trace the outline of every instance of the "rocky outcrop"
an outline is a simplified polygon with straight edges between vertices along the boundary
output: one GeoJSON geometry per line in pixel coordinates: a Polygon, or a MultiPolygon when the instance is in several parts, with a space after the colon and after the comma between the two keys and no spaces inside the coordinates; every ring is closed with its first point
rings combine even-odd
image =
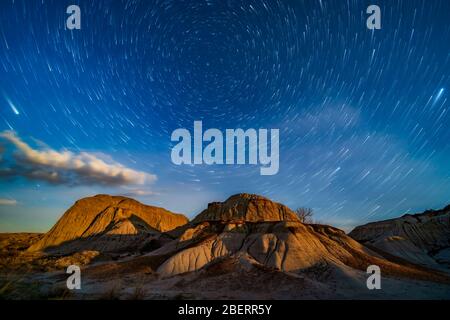
{"type": "Polygon", "coordinates": [[[274,202],[264,197],[257,195],[244,193],[232,196],[225,202],[215,202],[208,204],[208,207],[197,216],[193,221],[193,224],[206,221],[239,222],[261,222],[294,221],[299,222],[299,220],[294,212],[284,205],[274,202]]]}
{"type": "Polygon", "coordinates": [[[30,247],[28,251],[39,251],[44,250],[65,253],[84,250],[115,251],[134,249],[150,244],[149,242],[158,238],[162,232],[169,231],[187,223],[188,219],[184,216],[161,208],[144,205],[135,200],[120,196],[99,195],[79,200],[68,210],[64,214],[52,229],[44,235],[42,239],[30,247]]]}
{"type": "Polygon", "coordinates": [[[403,258],[409,261],[433,268],[450,267],[450,205],[441,210],[430,210],[420,214],[407,214],[399,218],[376,222],[356,227],[349,235],[356,240],[366,245],[371,246],[398,257],[403,258]]]}
{"type": "Polygon", "coordinates": [[[164,246],[148,254],[148,258],[153,257],[161,262],[153,266],[158,274],[164,277],[168,277],[201,270],[225,259],[235,259],[272,270],[291,273],[299,273],[324,268],[328,270],[357,270],[365,271],[369,265],[375,264],[383,268],[385,274],[401,275],[407,273],[425,278],[425,273],[410,266],[401,266],[387,260],[348,236],[341,230],[329,226],[319,225],[307,225],[300,222],[295,213],[285,206],[256,195],[240,194],[231,197],[224,202],[212,203],[191,222],[175,231],[177,238],[164,246]]]}
{"type": "MultiPolygon", "coordinates": [[[[257,195],[238,194],[222,202],[212,203],[191,222],[182,216],[173,214],[163,209],[143,205],[133,200],[122,197],[98,196],[81,200],[68,210],[56,225],[46,235],[14,236],[8,235],[0,244],[5,243],[4,262],[0,263],[0,274],[23,268],[36,270],[61,271],[48,273],[47,282],[57,281],[61,288],[66,288],[65,267],[75,263],[83,268],[83,289],[76,298],[109,297],[111,289],[121,285],[121,297],[128,299],[134,291],[150,299],[304,299],[386,299],[449,298],[450,278],[448,274],[415,264],[389,254],[372,245],[367,246],[353,239],[340,230],[326,225],[303,224],[288,207],[257,195]],[[382,271],[382,290],[367,290],[367,267],[377,265],[382,271]],[[10,248],[26,248],[32,243],[30,251],[37,250],[58,254],[45,255],[40,252],[18,252],[12,255],[10,248]]],[[[421,235],[419,243],[432,251],[436,242],[445,247],[448,218],[447,213],[429,212],[424,216],[405,216],[402,225],[420,221],[427,225],[432,222],[434,233],[427,236],[415,226],[398,228],[421,235]]],[[[388,222],[377,227],[359,231],[361,236],[383,236],[392,223],[388,222]]],[[[410,254],[421,249],[411,241],[411,247],[401,247],[410,254]]],[[[439,257],[448,257],[448,251],[440,250],[439,257]]],[[[396,241],[396,232],[387,240],[396,241]]],[[[41,282],[42,274],[36,274],[41,282]]]]}

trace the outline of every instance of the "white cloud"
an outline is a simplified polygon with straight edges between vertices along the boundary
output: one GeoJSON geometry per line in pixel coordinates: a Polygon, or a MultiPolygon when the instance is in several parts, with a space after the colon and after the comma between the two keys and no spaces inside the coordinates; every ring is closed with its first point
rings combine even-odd
{"type": "Polygon", "coordinates": [[[85,152],[75,153],[68,150],[57,151],[41,145],[41,149],[37,149],[33,148],[25,142],[13,131],[5,131],[0,133],[0,137],[11,143],[15,148],[15,164],[10,168],[2,168],[2,171],[10,171],[10,175],[17,175],[36,180],[42,180],[53,183],[85,184],[94,183],[109,185],[140,185],[153,182],[157,179],[156,175],[151,174],[126,167],[119,163],[102,159],[96,154],[85,152]]]}
{"type": "Polygon", "coordinates": [[[0,206],[15,206],[17,203],[18,202],[14,199],[0,198],[0,206]]]}

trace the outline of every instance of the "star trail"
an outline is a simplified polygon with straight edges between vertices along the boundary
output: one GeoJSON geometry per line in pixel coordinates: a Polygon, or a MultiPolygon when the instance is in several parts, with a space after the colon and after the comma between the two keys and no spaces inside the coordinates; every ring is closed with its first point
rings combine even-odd
{"type": "Polygon", "coordinates": [[[442,207],[450,202],[450,131],[449,127],[450,51],[450,2],[446,0],[300,1],[263,0],[235,1],[48,1],[2,0],[0,6],[0,231],[44,231],[78,198],[99,193],[122,194],[193,217],[211,201],[221,201],[232,194],[242,192],[261,194],[294,208],[304,206],[313,208],[318,221],[347,229],[364,222],[390,218],[406,213],[442,207]],[[171,134],[177,127],[192,130],[194,121],[202,121],[207,128],[279,128],[280,149],[279,172],[272,176],[260,176],[258,166],[240,165],[202,165],[176,166],[170,159],[172,146],[171,134]],[[366,8],[373,3],[381,8],[381,30],[368,30],[366,8]],[[68,30],[66,7],[77,4],[81,12],[81,30],[68,30]]]}

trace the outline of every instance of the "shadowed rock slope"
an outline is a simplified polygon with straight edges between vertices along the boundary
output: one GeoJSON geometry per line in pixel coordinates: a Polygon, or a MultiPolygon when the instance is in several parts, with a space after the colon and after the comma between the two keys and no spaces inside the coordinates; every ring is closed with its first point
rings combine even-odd
{"type": "Polygon", "coordinates": [[[351,237],[369,246],[372,246],[388,253],[405,259],[412,262],[435,268],[450,268],[450,205],[443,209],[434,211],[430,210],[420,214],[407,214],[399,218],[376,222],[371,223],[357,227],[349,233],[351,237]]]}
{"type": "Polygon", "coordinates": [[[260,196],[247,194],[238,194],[223,202],[212,203],[190,223],[169,233],[177,239],[146,255],[148,259],[154,258],[152,267],[160,276],[167,277],[200,270],[227,259],[236,259],[241,264],[256,265],[273,270],[291,273],[314,272],[324,275],[331,272],[339,274],[344,278],[355,272],[365,271],[369,265],[375,264],[381,267],[385,275],[405,276],[420,279],[430,279],[428,272],[412,265],[400,265],[385,259],[348,236],[341,230],[326,225],[306,225],[300,222],[295,213],[285,206],[260,196]]]}
{"type": "Polygon", "coordinates": [[[144,246],[149,241],[158,237],[162,233],[188,223],[188,219],[182,215],[173,213],[162,208],[144,205],[135,200],[120,196],[98,195],[79,200],[68,210],[64,214],[51,230],[45,234],[41,240],[31,246],[27,251],[45,251],[67,253],[85,250],[112,251],[127,250],[144,246]]]}

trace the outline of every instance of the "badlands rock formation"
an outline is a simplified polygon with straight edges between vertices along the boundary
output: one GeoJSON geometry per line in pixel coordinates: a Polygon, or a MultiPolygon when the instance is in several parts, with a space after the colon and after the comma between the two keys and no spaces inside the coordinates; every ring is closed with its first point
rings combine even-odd
{"type": "Polygon", "coordinates": [[[238,194],[231,197],[226,202],[215,202],[208,204],[208,208],[203,211],[193,220],[193,224],[197,224],[204,221],[221,222],[261,222],[275,222],[284,221],[299,222],[299,220],[294,212],[285,206],[274,202],[264,197],[250,194],[238,194]]]}
{"type": "MultiPolygon", "coordinates": [[[[238,194],[222,202],[213,202],[192,221],[163,209],[143,205],[128,198],[101,195],[80,200],[68,210],[56,225],[45,235],[8,235],[0,242],[6,250],[0,250],[4,260],[0,265],[0,277],[15,272],[23,278],[21,287],[8,297],[23,297],[28,287],[40,283],[40,291],[52,298],[55,288],[66,288],[66,267],[74,263],[83,267],[83,289],[73,293],[78,299],[133,298],[134,294],[146,299],[398,299],[412,298],[450,299],[450,277],[445,273],[430,269],[387,254],[374,246],[370,248],[346,235],[343,231],[330,226],[303,224],[288,207],[260,196],[248,194],[238,194]],[[369,265],[378,265],[382,273],[382,290],[368,290],[366,283],[368,275],[366,271],[369,265]]],[[[411,216],[402,218],[410,223],[421,220],[427,227],[431,220],[433,226],[426,237],[419,227],[397,227],[409,234],[420,234],[421,244],[432,250],[437,247],[445,247],[448,239],[448,215],[430,211],[426,216],[411,216]]],[[[366,230],[355,230],[353,236],[378,235],[371,226],[366,230]]]]}
{"type": "Polygon", "coordinates": [[[79,200],[68,210],[64,214],[52,229],[44,235],[42,239],[30,247],[27,251],[46,251],[62,253],[78,252],[84,250],[96,250],[104,252],[137,249],[141,248],[159,237],[161,233],[171,230],[187,223],[188,219],[182,215],[173,213],[161,208],[144,205],[135,200],[120,196],[98,195],[79,200]]]}
{"type": "Polygon", "coordinates": [[[427,273],[412,266],[401,266],[385,259],[348,236],[341,230],[328,226],[302,224],[293,212],[285,206],[260,196],[245,194],[238,194],[221,203],[212,203],[191,222],[185,226],[179,228],[170,233],[176,239],[147,255],[147,259],[153,257],[159,262],[152,266],[159,275],[166,277],[197,271],[228,259],[234,259],[241,264],[257,265],[270,270],[292,273],[297,273],[315,270],[337,270],[344,274],[356,270],[366,271],[367,267],[372,264],[380,266],[386,275],[390,274],[400,276],[407,274],[416,278],[427,278],[427,273]]]}
{"type": "Polygon", "coordinates": [[[420,214],[411,215],[407,214],[399,218],[376,222],[357,227],[349,234],[351,237],[365,244],[382,250],[388,253],[405,259],[412,262],[435,268],[450,267],[450,205],[441,210],[430,210],[420,214]]]}

